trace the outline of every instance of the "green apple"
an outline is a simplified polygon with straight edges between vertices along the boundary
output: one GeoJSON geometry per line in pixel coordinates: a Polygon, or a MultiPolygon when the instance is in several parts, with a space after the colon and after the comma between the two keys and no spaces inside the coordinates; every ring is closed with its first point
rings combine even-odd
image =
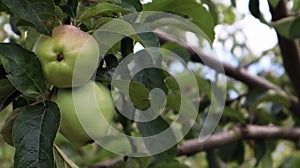
{"type": "Polygon", "coordinates": [[[89,34],[81,30],[74,26],[70,25],[62,25],[54,28],[52,33],[52,37],[43,35],[41,35],[35,44],[33,50],[38,57],[42,65],[45,77],[48,82],[60,88],[64,88],[80,86],[88,82],[93,75],[96,70],[98,66],[99,56],[99,47],[97,42],[95,38],[89,34]]]}
{"type": "Polygon", "coordinates": [[[70,141],[77,144],[81,145],[85,145],[94,141],[106,135],[113,117],[115,111],[113,102],[111,94],[107,87],[102,84],[98,82],[93,81],[89,81],[88,83],[82,86],[78,87],[62,89],[58,89],[57,96],[53,99],[58,105],[61,112],[61,116],[60,133],[70,141]]]}

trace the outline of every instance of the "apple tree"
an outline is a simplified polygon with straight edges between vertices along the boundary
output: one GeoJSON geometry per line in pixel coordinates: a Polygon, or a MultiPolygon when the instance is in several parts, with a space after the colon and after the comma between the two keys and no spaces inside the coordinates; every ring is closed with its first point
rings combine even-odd
{"type": "Polygon", "coordinates": [[[32,0],[23,1],[0,0],[0,124],[1,128],[0,145],[0,167],[55,167],[59,168],[72,167],[87,167],[91,168],[114,167],[152,168],[167,167],[173,168],[200,167],[218,168],[225,167],[297,168],[300,164],[299,140],[300,92],[300,4],[298,0],[251,0],[247,1],[189,0],[49,0],[42,1],[32,0]],[[246,31],[243,24],[256,24],[246,31]],[[260,44],[253,48],[250,38],[260,44]],[[262,32],[266,29],[272,34],[268,36],[262,32]]]}

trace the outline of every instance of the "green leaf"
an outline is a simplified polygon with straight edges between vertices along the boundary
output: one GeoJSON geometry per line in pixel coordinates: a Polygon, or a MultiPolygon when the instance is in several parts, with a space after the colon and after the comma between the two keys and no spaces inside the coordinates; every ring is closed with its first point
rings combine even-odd
{"type": "Polygon", "coordinates": [[[257,100],[261,96],[267,92],[267,90],[263,88],[260,88],[256,89],[250,90],[246,96],[246,100],[244,105],[247,110],[250,110],[250,108],[253,108],[253,105],[257,100]]]}
{"type": "Polygon", "coordinates": [[[215,37],[214,28],[215,25],[214,20],[210,14],[201,4],[191,0],[184,1],[180,0],[171,0],[173,1],[167,0],[153,0],[152,3],[145,4],[144,7],[144,11],[158,11],[169,12],[175,14],[177,14],[184,17],[187,17],[203,31],[209,38],[211,42],[213,41],[215,37]]]}
{"type": "MultiPolygon", "coordinates": [[[[117,80],[117,81],[113,83],[114,88],[116,88],[120,93],[120,95],[119,100],[117,104],[118,107],[122,107],[122,110],[126,110],[126,114],[128,115],[132,118],[134,118],[138,120],[146,120],[150,118],[153,119],[157,117],[161,112],[166,103],[166,99],[164,95],[163,91],[157,90],[156,89],[151,92],[143,85],[139,83],[129,80],[117,80]],[[141,115],[138,114],[141,113],[141,115]]],[[[131,126],[130,125],[131,122],[127,120],[127,119],[123,117],[119,117],[119,119],[122,124],[124,129],[127,133],[131,126]]]]}
{"type": "Polygon", "coordinates": [[[0,79],[6,78],[6,73],[4,67],[2,66],[1,57],[0,60],[0,79]]]}
{"type": "Polygon", "coordinates": [[[224,5],[220,5],[220,7],[224,16],[223,15],[224,19],[223,17],[223,22],[227,24],[233,24],[235,22],[236,18],[235,8],[231,7],[232,8],[228,8],[228,6],[224,5]]]}
{"type": "Polygon", "coordinates": [[[113,168],[149,168],[149,166],[153,160],[153,157],[132,157],[125,161],[118,161],[115,165],[114,163],[113,168]]]}
{"type": "Polygon", "coordinates": [[[141,110],[144,110],[150,107],[151,103],[150,105],[149,91],[145,86],[139,83],[131,81],[129,87],[129,93],[131,102],[133,103],[135,107],[141,110]]]}
{"type": "Polygon", "coordinates": [[[190,98],[194,98],[200,94],[198,93],[204,93],[209,97],[211,97],[211,89],[210,82],[202,78],[195,74],[188,72],[182,72],[184,73],[177,74],[174,77],[170,76],[166,78],[166,83],[169,88],[173,90],[177,90],[182,89],[180,90],[185,92],[183,93],[190,98]],[[180,89],[179,85],[180,83],[181,87],[180,89]]]}
{"type": "Polygon", "coordinates": [[[125,8],[129,5],[134,7],[137,12],[141,12],[143,9],[143,5],[142,5],[140,0],[122,0],[122,1],[120,5],[121,6],[124,8],[125,8]]]}
{"type": "Polygon", "coordinates": [[[296,12],[297,10],[298,12],[300,8],[300,4],[299,0],[293,0],[293,6],[291,11],[296,12]]]}
{"type": "Polygon", "coordinates": [[[276,125],[280,125],[282,121],[286,120],[285,119],[284,116],[279,117],[277,116],[281,115],[285,113],[279,111],[279,112],[271,108],[276,107],[275,105],[278,105],[287,110],[290,106],[290,102],[288,99],[288,95],[285,95],[277,92],[273,90],[257,89],[255,90],[251,90],[247,95],[245,103],[245,106],[249,113],[250,113],[251,117],[255,117],[255,122],[261,124],[265,124],[272,123],[276,125]]]}
{"type": "Polygon", "coordinates": [[[60,119],[60,115],[59,110],[56,104],[52,102],[47,101],[36,105],[29,106],[22,108],[20,114],[16,118],[13,124],[12,132],[13,138],[13,143],[16,148],[14,159],[14,168],[25,167],[35,167],[52,168],[54,167],[53,144],[57,132],[59,127],[60,119]]]}
{"type": "MultiPolygon", "coordinates": [[[[176,138],[174,134],[170,128],[168,123],[162,118],[160,116],[155,119],[147,122],[136,122],[137,126],[138,129],[142,136],[144,137],[153,136],[149,139],[144,139],[144,143],[146,147],[150,153],[154,153],[161,148],[164,149],[165,146],[171,142],[175,142],[173,143],[176,144],[176,138]],[[165,135],[168,135],[168,137],[163,138],[159,138],[162,136],[154,136],[158,134],[166,130],[165,135]]],[[[159,161],[168,160],[172,160],[176,155],[177,149],[177,145],[173,145],[175,146],[171,147],[166,151],[156,155],[154,155],[155,159],[159,161]]]]}
{"type": "Polygon", "coordinates": [[[245,123],[246,121],[242,113],[238,110],[234,108],[229,107],[225,106],[222,115],[222,122],[226,123],[230,122],[245,123]]]}
{"type": "Polygon", "coordinates": [[[300,152],[298,151],[296,151],[292,153],[292,159],[291,163],[290,161],[291,165],[290,167],[293,168],[298,168],[298,167],[300,164],[300,152]]]}
{"type": "Polygon", "coordinates": [[[38,59],[35,54],[23,48],[18,44],[0,43],[0,58],[7,73],[8,73],[7,77],[13,86],[18,90],[24,94],[28,96],[42,96],[46,90],[46,86],[42,68],[40,63],[38,59]]]}
{"type": "Polygon", "coordinates": [[[122,39],[121,42],[121,54],[123,58],[124,58],[129,55],[133,53],[134,43],[133,39],[129,38],[130,37],[126,37],[122,39]]]}
{"type": "Polygon", "coordinates": [[[7,79],[0,79],[0,111],[7,106],[10,102],[11,101],[8,101],[10,97],[14,94],[16,90],[15,89],[7,79]]]}
{"type": "Polygon", "coordinates": [[[10,9],[1,1],[0,2],[0,11],[9,12],[10,9]]]}
{"type": "Polygon", "coordinates": [[[19,91],[16,90],[10,94],[1,102],[0,107],[0,111],[1,111],[9,105],[15,98],[21,94],[19,91]]]}
{"type": "Polygon", "coordinates": [[[296,17],[288,17],[281,19],[277,21],[271,23],[271,24],[279,34],[285,37],[290,38],[291,38],[290,34],[290,30],[294,21],[298,18],[296,17]]]}
{"type": "Polygon", "coordinates": [[[5,122],[1,130],[1,133],[6,143],[7,143],[12,146],[14,146],[13,141],[12,133],[13,123],[20,112],[20,109],[15,109],[8,117],[5,121],[5,122]]]}
{"type": "Polygon", "coordinates": [[[260,11],[260,5],[259,0],[250,0],[249,3],[249,5],[248,5],[250,13],[256,18],[260,20],[261,22],[266,24],[268,25],[267,21],[264,18],[260,11]]]}
{"type": "Polygon", "coordinates": [[[211,15],[214,20],[214,23],[217,23],[215,24],[219,23],[219,12],[218,8],[220,4],[215,4],[217,3],[213,2],[213,0],[202,0],[204,1],[200,1],[206,4],[208,6],[209,10],[209,11],[211,15]]]}
{"type": "Polygon", "coordinates": [[[250,0],[249,3],[249,10],[250,12],[254,17],[259,19],[261,17],[261,13],[259,8],[260,4],[259,5],[259,0],[250,0]]]}
{"type": "Polygon", "coordinates": [[[260,162],[263,158],[266,153],[267,149],[266,150],[266,145],[264,140],[255,140],[254,149],[254,153],[256,160],[256,166],[258,166],[260,162]]]}
{"type": "Polygon", "coordinates": [[[92,22],[92,23],[88,20],[84,22],[85,24],[87,23],[90,25],[88,25],[90,29],[92,29],[96,30],[107,23],[113,20],[115,18],[107,17],[101,17],[101,19],[98,19],[92,22]]]}
{"type": "Polygon", "coordinates": [[[167,98],[167,107],[169,107],[173,109],[178,112],[181,112],[182,114],[181,118],[182,117],[185,117],[189,119],[194,119],[195,115],[196,112],[197,114],[197,110],[191,99],[184,96],[181,97],[180,95],[168,95],[167,98]]]}
{"type": "Polygon", "coordinates": [[[223,161],[228,162],[236,161],[237,162],[240,164],[243,163],[244,159],[245,150],[244,147],[243,141],[238,141],[233,143],[225,145],[220,148],[219,155],[223,161]]]}
{"type": "Polygon", "coordinates": [[[130,159],[130,160],[126,162],[125,167],[126,168],[141,168],[137,161],[132,159],[130,159]]]}
{"type": "Polygon", "coordinates": [[[231,6],[236,7],[236,0],[231,0],[231,6]]]}
{"type": "MultiPolygon", "coordinates": [[[[164,71],[160,69],[156,68],[147,68],[142,70],[136,74],[135,75],[132,80],[138,82],[142,84],[147,88],[150,90],[157,88],[161,89],[166,93],[168,92],[168,88],[166,86],[164,82],[166,77],[167,77],[167,73],[164,71]]],[[[141,64],[140,66],[142,66],[141,64]]]]}
{"type": "Polygon", "coordinates": [[[124,37],[125,36],[129,37],[138,42],[146,48],[149,47],[154,47],[157,46],[157,43],[150,42],[148,38],[142,39],[144,37],[140,37],[137,33],[134,27],[136,24],[132,24],[124,20],[123,20],[116,18],[110,20],[105,24],[99,27],[96,32],[93,33],[94,37],[98,40],[101,50],[100,49],[101,55],[106,55],[109,50],[110,49],[117,43],[121,41],[124,37]],[[152,44],[155,44],[155,46],[152,46],[152,44]]]}
{"type": "Polygon", "coordinates": [[[49,35],[51,35],[52,30],[58,23],[55,13],[54,2],[53,0],[46,0],[42,1],[38,0],[25,1],[7,0],[2,0],[2,1],[10,10],[14,15],[18,17],[34,24],[36,29],[40,32],[49,35]]]}
{"type": "Polygon", "coordinates": [[[57,168],[79,168],[73,161],[68,158],[58,146],[54,145],[54,151],[55,163],[57,168]]]}
{"type": "Polygon", "coordinates": [[[256,98],[256,99],[253,103],[250,108],[250,112],[254,112],[259,104],[263,102],[273,102],[279,104],[288,109],[290,106],[290,102],[287,95],[284,95],[273,90],[269,90],[262,95],[256,98]]]}
{"type": "MultiPolygon", "coordinates": [[[[142,45],[143,43],[145,48],[146,47],[159,48],[160,46],[159,40],[157,36],[149,26],[145,24],[141,24],[131,23],[131,24],[135,30],[135,31],[139,33],[137,34],[140,38],[142,41],[142,45]]],[[[156,55],[159,53],[153,53],[156,55]]],[[[153,51],[152,49],[151,51],[153,51]]]]}
{"type": "Polygon", "coordinates": [[[123,161],[120,161],[116,162],[113,166],[113,168],[126,168],[126,162],[122,160],[123,161]]]}
{"type": "Polygon", "coordinates": [[[35,30],[34,26],[35,25],[25,20],[21,19],[17,17],[13,17],[16,19],[16,24],[15,22],[16,26],[26,26],[33,27],[35,30]]]}
{"type": "Polygon", "coordinates": [[[275,8],[277,7],[277,6],[280,1],[281,0],[268,0],[268,1],[274,9],[275,8]]]}
{"type": "Polygon", "coordinates": [[[264,168],[273,167],[273,160],[271,155],[275,150],[278,145],[276,140],[255,140],[254,146],[255,144],[254,152],[256,153],[254,153],[257,160],[255,165],[256,167],[260,167],[264,168]]]}
{"type": "Polygon", "coordinates": [[[221,162],[218,155],[217,154],[216,150],[207,150],[206,153],[206,157],[208,164],[208,168],[221,168],[221,162]]]}
{"type": "Polygon", "coordinates": [[[31,27],[27,27],[23,29],[27,32],[27,36],[25,41],[24,42],[23,41],[21,45],[26,49],[30,51],[32,51],[33,47],[36,42],[36,41],[40,35],[41,34],[37,32],[36,29],[35,29],[31,27]]]}
{"type": "Polygon", "coordinates": [[[147,157],[137,157],[129,159],[132,160],[136,161],[139,165],[139,168],[148,168],[152,161],[153,161],[153,157],[151,156],[147,157]]]}
{"type": "Polygon", "coordinates": [[[300,17],[298,17],[293,23],[290,29],[290,36],[293,38],[298,38],[299,40],[300,36],[300,30],[299,32],[300,28],[300,17]]]}
{"type": "Polygon", "coordinates": [[[30,105],[30,104],[35,102],[36,101],[31,101],[25,98],[20,96],[21,97],[19,97],[13,101],[13,108],[14,110],[18,108],[24,107],[30,105]]]}
{"type": "Polygon", "coordinates": [[[152,166],[150,167],[153,168],[188,168],[188,166],[183,164],[176,160],[171,160],[173,161],[165,161],[159,162],[155,164],[152,166]]]}
{"type": "Polygon", "coordinates": [[[271,27],[272,25],[278,33],[283,36],[290,39],[295,38],[300,38],[300,30],[299,32],[300,26],[300,18],[299,16],[295,17],[296,16],[290,16],[292,17],[287,17],[271,23],[271,27]]]}
{"type": "Polygon", "coordinates": [[[21,36],[21,33],[16,24],[17,22],[17,18],[12,16],[9,18],[9,21],[12,31],[16,34],[20,36],[21,36]]]}
{"type": "MultiPolygon", "coordinates": [[[[134,122],[126,117],[128,116],[125,116],[118,111],[118,122],[121,123],[122,127],[123,130],[126,135],[131,135],[132,127],[132,123],[134,122]]],[[[126,101],[124,104],[122,104],[123,107],[127,105],[126,101]]]]}
{"type": "Polygon", "coordinates": [[[284,159],[281,163],[277,168],[298,168],[298,166],[300,163],[300,162],[294,166],[293,167],[291,161],[292,163],[292,158],[293,157],[289,156],[285,158],[284,159]]]}
{"type": "Polygon", "coordinates": [[[272,152],[268,150],[267,151],[265,155],[264,155],[261,161],[261,168],[269,168],[273,167],[273,160],[271,154],[272,156],[272,152]]]}
{"type": "Polygon", "coordinates": [[[254,122],[260,125],[264,125],[272,123],[272,124],[277,125],[281,125],[282,120],[284,120],[284,118],[279,118],[273,114],[272,113],[269,109],[258,108],[255,112],[255,120],[254,122]]]}
{"type": "MultiPolygon", "coordinates": [[[[98,3],[94,6],[90,7],[83,12],[79,18],[80,21],[82,22],[93,17],[106,14],[113,13],[117,13],[121,12],[126,13],[130,13],[130,10],[122,7],[118,5],[112,3],[106,2],[100,2],[102,3],[98,3]]],[[[133,10],[132,12],[134,12],[133,10]]]]}
{"type": "Polygon", "coordinates": [[[67,0],[67,4],[62,6],[61,7],[62,10],[69,15],[74,18],[76,15],[77,8],[78,4],[78,0],[67,0]]]}
{"type": "MultiPolygon", "coordinates": [[[[186,64],[189,60],[190,62],[190,55],[188,51],[183,47],[177,43],[175,42],[168,42],[161,46],[161,48],[162,48],[168,51],[172,51],[173,54],[175,54],[182,59],[186,64]]],[[[162,55],[168,56],[169,52],[162,52],[162,55]]]]}
{"type": "Polygon", "coordinates": [[[110,55],[106,55],[101,61],[97,70],[97,73],[96,80],[102,80],[103,78],[107,79],[111,79],[113,75],[116,66],[117,68],[118,64],[118,58],[117,60],[116,56],[109,54],[110,55]]]}

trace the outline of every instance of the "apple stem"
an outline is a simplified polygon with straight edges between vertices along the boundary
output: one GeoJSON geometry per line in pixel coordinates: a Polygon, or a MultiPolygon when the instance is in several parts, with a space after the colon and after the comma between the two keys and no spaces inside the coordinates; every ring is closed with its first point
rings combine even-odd
{"type": "Polygon", "coordinates": [[[59,61],[59,62],[63,60],[64,57],[63,54],[61,54],[61,53],[57,55],[57,61],[59,61]]]}

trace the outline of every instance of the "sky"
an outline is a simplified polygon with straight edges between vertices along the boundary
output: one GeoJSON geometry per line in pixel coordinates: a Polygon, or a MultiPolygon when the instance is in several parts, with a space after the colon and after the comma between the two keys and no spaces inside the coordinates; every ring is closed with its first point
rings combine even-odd
{"type": "MultiPolygon", "coordinates": [[[[274,29],[266,25],[261,23],[258,19],[254,18],[250,13],[248,7],[249,0],[236,0],[236,13],[240,13],[238,14],[246,16],[242,19],[237,21],[232,25],[222,25],[216,26],[215,30],[216,34],[216,38],[226,34],[226,31],[234,31],[238,28],[241,29],[246,38],[245,43],[255,57],[259,57],[263,52],[273,48],[277,45],[277,38],[276,33],[274,29]]],[[[283,73],[283,69],[280,69],[279,67],[272,64],[271,60],[274,55],[268,55],[261,58],[259,62],[249,67],[248,70],[251,74],[256,74],[262,71],[270,70],[274,69],[277,74],[283,73]]],[[[232,54],[230,51],[230,40],[227,42],[228,46],[222,44],[216,40],[213,44],[213,46],[218,55],[222,60],[231,64],[237,66],[238,61],[234,59],[232,54]]],[[[260,10],[266,20],[266,21],[270,21],[271,17],[268,6],[267,1],[263,0],[260,0],[260,10]]],[[[238,50],[234,52],[235,56],[239,55],[243,56],[247,55],[238,50]]],[[[222,3],[230,5],[230,0],[223,0],[222,3]]]]}
{"type": "MultiPolygon", "coordinates": [[[[241,21],[240,21],[236,23],[239,24],[243,25],[243,30],[248,38],[248,42],[247,43],[251,50],[252,49],[255,54],[260,54],[264,51],[272,48],[277,44],[277,40],[275,31],[271,28],[264,24],[260,23],[260,21],[252,16],[251,16],[249,11],[248,8],[248,2],[244,0],[242,1],[237,1],[237,10],[242,13],[247,14],[247,16],[241,21]]],[[[261,0],[260,3],[261,7],[260,9],[267,21],[271,21],[271,18],[270,14],[268,10],[268,6],[267,1],[263,0],[261,0]]]]}

